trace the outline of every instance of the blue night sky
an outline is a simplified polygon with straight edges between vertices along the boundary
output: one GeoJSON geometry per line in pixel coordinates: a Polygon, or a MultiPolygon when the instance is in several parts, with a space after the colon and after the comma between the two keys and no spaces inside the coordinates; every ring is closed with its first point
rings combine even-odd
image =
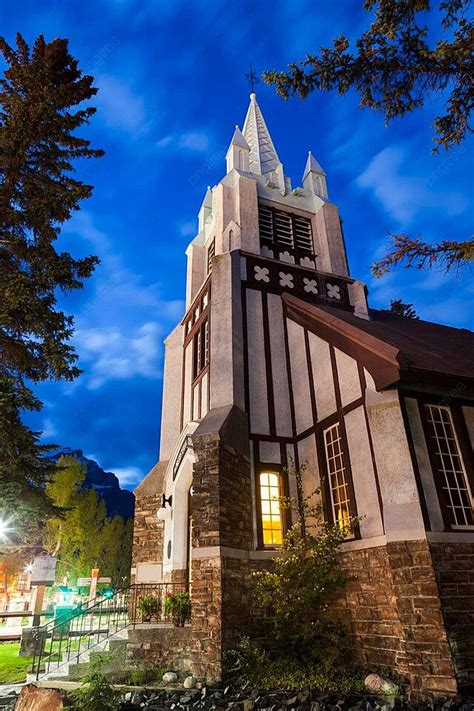
{"type": "MultiPolygon", "coordinates": [[[[27,421],[44,432],[44,440],[80,449],[120,477],[122,484],[132,489],[156,461],[159,442],[164,337],[183,314],[185,287],[185,247],[195,234],[198,211],[208,184],[213,185],[224,175],[226,149],[236,123],[242,127],[250,91],[244,76],[250,62],[258,69],[281,68],[342,33],[355,38],[371,21],[360,0],[243,0],[239,2],[162,0],[26,0],[16,5],[4,2],[0,8],[0,30],[12,44],[17,30],[30,42],[41,32],[48,41],[58,36],[70,38],[70,48],[82,68],[96,77],[98,111],[86,133],[107,152],[103,159],[77,164],[79,177],[95,186],[93,197],[64,229],[58,246],[80,256],[95,252],[102,262],[83,290],[60,301],[63,307],[76,315],[75,344],[85,373],[73,384],[47,383],[37,389],[46,407],[27,421]]],[[[424,109],[385,126],[383,115],[359,109],[356,95],[314,94],[304,102],[295,99],[285,102],[270,88],[259,84],[256,93],[286,173],[299,186],[309,148],[327,172],[330,199],[340,206],[352,275],[368,283],[371,307],[387,307],[393,297],[414,303],[422,318],[461,327],[472,327],[470,273],[457,277],[402,269],[377,281],[370,274],[370,263],[383,253],[387,232],[406,231],[430,240],[466,238],[472,226],[472,142],[433,156],[431,123],[443,104],[432,99],[424,109]]]]}

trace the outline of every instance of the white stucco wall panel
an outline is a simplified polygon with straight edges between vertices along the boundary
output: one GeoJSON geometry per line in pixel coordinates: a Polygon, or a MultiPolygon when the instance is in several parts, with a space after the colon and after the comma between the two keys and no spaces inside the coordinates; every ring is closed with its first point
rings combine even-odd
{"type": "Polygon", "coordinates": [[[382,535],[384,531],[377,492],[375,475],[371,455],[368,431],[363,406],[349,412],[344,418],[353,480],[354,490],[358,513],[362,517],[360,528],[362,538],[367,538],[382,535]]]}
{"type": "Polygon", "coordinates": [[[305,473],[303,476],[303,485],[304,493],[307,495],[311,494],[320,483],[320,477],[319,464],[317,454],[315,435],[313,434],[300,441],[297,445],[298,451],[298,456],[300,464],[306,464],[307,468],[305,473]]]}
{"type": "Polygon", "coordinates": [[[227,405],[235,404],[243,410],[245,407],[242,341],[242,324],[240,278],[240,261],[237,253],[227,254],[216,256],[213,266],[211,289],[210,379],[210,409],[227,405]]]}
{"type": "Polygon", "coordinates": [[[268,294],[268,306],[272,375],[274,397],[275,419],[276,432],[277,436],[292,437],[292,427],[288,379],[285,344],[284,319],[281,296],[273,294],[268,294]]]}
{"type": "MultiPolygon", "coordinates": [[[[183,426],[192,419],[191,410],[191,392],[192,370],[192,340],[185,349],[184,358],[184,387],[183,410],[183,426]]],[[[176,444],[176,439],[174,442],[174,447],[176,444]]]]}
{"type": "Polygon", "coordinates": [[[182,344],[183,340],[183,327],[179,324],[165,340],[165,355],[163,389],[163,398],[160,446],[160,460],[168,460],[173,451],[176,440],[180,434],[181,414],[182,363],[183,353],[182,344]]]}
{"type": "Polygon", "coordinates": [[[406,398],[405,402],[418,468],[424,492],[427,509],[432,531],[444,531],[444,524],[430,461],[417,401],[413,398],[406,398]]]}
{"type": "Polygon", "coordinates": [[[474,407],[468,406],[463,406],[462,409],[470,441],[472,447],[474,450],[474,407]]]}
{"type": "Polygon", "coordinates": [[[417,535],[421,538],[425,537],[425,532],[412,463],[397,391],[386,391],[380,394],[371,393],[370,403],[367,407],[367,411],[378,473],[384,509],[385,532],[388,540],[417,535]]]}
{"type": "Polygon", "coordinates": [[[268,395],[267,391],[263,323],[262,300],[261,292],[248,288],[246,293],[247,307],[247,330],[249,378],[250,425],[252,433],[269,434],[268,395]]]}
{"type": "Polygon", "coordinates": [[[318,420],[321,420],[333,414],[336,410],[336,403],[334,383],[330,355],[330,348],[328,343],[314,334],[309,332],[309,343],[314,385],[315,389],[316,405],[318,420]]]}
{"type": "Polygon", "coordinates": [[[313,425],[313,421],[311,403],[309,381],[308,366],[307,362],[303,328],[298,324],[287,318],[288,337],[293,395],[295,407],[295,414],[296,428],[298,435],[313,425]]]}
{"type": "Polygon", "coordinates": [[[202,377],[201,398],[201,418],[204,418],[207,413],[209,409],[209,405],[208,402],[209,398],[208,377],[207,373],[202,377]]]}
{"type": "Polygon", "coordinates": [[[360,398],[362,394],[358,370],[357,361],[340,350],[335,349],[335,354],[338,378],[341,396],[342,405],[345,406],[360,398]]]}
{"type": "Polygon", "coordinates": [[[261,441],[259,444],[259,458],[261,462],[277,464],[281,463],[281,455],[280,444],[277,442],[273,442],[261,441]]]}

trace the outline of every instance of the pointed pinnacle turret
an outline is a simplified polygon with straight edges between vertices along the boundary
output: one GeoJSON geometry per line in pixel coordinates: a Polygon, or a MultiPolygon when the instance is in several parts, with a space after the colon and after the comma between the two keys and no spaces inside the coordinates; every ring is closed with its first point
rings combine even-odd
{"type": "Polygon", "coordinates": [[[323,199],[327,199],[328,195],[327,190],[326,177],[326,173],[309,150],[307,161],[303,175],[303,180],[302,180],[304,188],[313,194],[323,199]]]}
{"type": "Polygon", "coordinates": [[[310,151],[308,153],[308,157],[302,179],[304,181],[308,173],[312,172],[325,176],[327,175],[319,163],[310,151]]]}
{"type": "Polygon", "coordinates": [[[207,218],[212,212],[212,191],[210,186],[208,186],[205,196],[200,208],[198,215],[198,229],[200,233],[203,229],[207,218]]]}
{"type": "Polygon", "coordinates": [[[250,147],[247,142],[238,125],[236,125],[234,133],[231,141],[231,145],[233,145],[250,150],[250,147]]]}
{"type": "Polygon", "coordinates": [[[278,156],[259,106],[257,103],[255,93],[250,94],[250,103],[244,123],[243,135],[250,148],[250,172],[262,175],[267,176],[277,170],[282,165],[278,156]]]}

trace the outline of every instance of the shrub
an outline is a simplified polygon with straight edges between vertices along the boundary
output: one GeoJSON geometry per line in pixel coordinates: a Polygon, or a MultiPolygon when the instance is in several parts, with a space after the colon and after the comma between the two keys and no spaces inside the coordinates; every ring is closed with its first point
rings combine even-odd
{"type": "Polygon", "coordinates": [[[166,670],[160,667],[155,668],[144,668],[136,669],[131,671],[129,676],[130,684],[132,685],[141,686],[149,684],[154,682],[161,681],[164,674],[166,670]]]}
{"type": "Polygon", "coordinates": [[[313,688],[323,693],[337,692],[345,694],[363,691],[366,672],[360,669],[324,669],[308,660],[304,661],[300,658],[284,657],[276,657],[262,647],[260,643],[251,640],[244,636],[237,646],[224,654],[224,662],[226,669],[226,681],[232,683],[241,688],[277,689],[287,691],[299,690],[307,688],[313,688]]]}
{"type": "Polygon", "coordinates": [[[149,621],[153,617],[157,617],[159,614],[161,605],[159,599],[151,594],[147,594],[142,596],[138,599],[137,606],[141,614],[142,620],[149,621]]]}
{"type": "Polygon", "coordinates": [[[83,679],[83,686],[70,694],[72,704],[71,708],[75,711],[117,711],[118,707],[120,694],[114,688],[103,672],[105,660],[99,657],[96,658],[92,657],[89,670],[83,679]]]}
{"type": "Polygon", "coordinates": [[[297,520],[284,537],[279,556],[274,558],[272,570],[256,573],[256,598],[259,605],[268,611],[276,656],[294,659],[301,663],[318,664],[325,673],[339,664],[341,656],[347,657],[347,640],[343,626],[334,614],[334,603],[341,595],[349,578],[341,564],[340,545],[358,524],[358,519],[347,519],[343,525],[327,523],[323,517],[320,488],[307,495],[303,495],[302,479],[307,466],[303,465],[297,469],[293,465],[288,474],[296,477],[298,500],[287,497],[280,497],[281,508],[295,511],[297,520]]]}
{"type": "Polygon", "coordinates": [[[184,625],[184,623],[190,619],[191,613],[191,605],[189,592],[181,592],[179,593],[167,593],[164,604],[164,611],[166,615],[171,615],[172,618],[175,625],[180,626],[184,625]]]}

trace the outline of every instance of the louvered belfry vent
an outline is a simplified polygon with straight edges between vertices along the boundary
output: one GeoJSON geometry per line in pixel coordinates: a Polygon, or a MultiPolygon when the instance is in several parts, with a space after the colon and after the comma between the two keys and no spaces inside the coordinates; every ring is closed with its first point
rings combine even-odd
{"type": "Polygon", "coordinates": [[[287,261],[288,256],[292,257],[295,263],[299,263],[301,259],[314,260],[314,252],[311,222],[307,218],[260,204],[259,205],[259,227],[261,247],[265,247],[273,253],[273,257],[279,259],[283,255],[287,261]]]}

